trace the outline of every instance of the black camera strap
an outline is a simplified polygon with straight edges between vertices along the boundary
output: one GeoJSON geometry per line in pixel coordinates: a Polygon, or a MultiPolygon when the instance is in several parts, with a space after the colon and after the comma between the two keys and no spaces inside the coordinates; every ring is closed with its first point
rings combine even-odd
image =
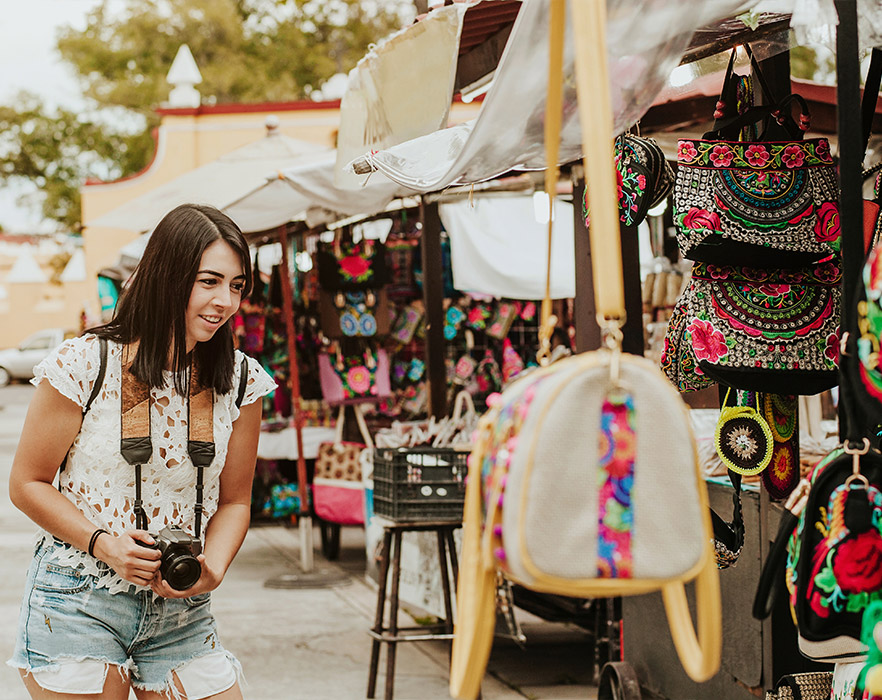
{"type": "MultiPolygon", "coordinates": [[[[150,417],[152,400],[150,387],[136,378],[131,371],[131,366],[137,353],[137,342],[123,347],[121,383],[121,440],[120,451],[125,460],[135,468],[135,495],[134,508],[137,529],[147,530],[149,525],[142,499],[141,486],[142,479],[141,468],[152,456],[151,421],[150,417]]],[[[197,469],[196,494],[194,510],[194,536],[201,540],[201,528],[204,484],[203,469],[210,465],[216,455],[213,431],[214,390],[200,385],[194,359],[190,366],[187,401],[188,453],[192,462],[197,469]]],[[[247,368],[243,360],[243,371],[247,368]]]]}

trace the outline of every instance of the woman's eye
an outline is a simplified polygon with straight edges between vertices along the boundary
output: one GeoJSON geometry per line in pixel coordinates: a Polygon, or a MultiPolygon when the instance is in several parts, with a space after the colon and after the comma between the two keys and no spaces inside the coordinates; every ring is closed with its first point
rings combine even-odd
{"type": "Polygon", "coordinates": [[[200,283],[210,286],[214,285],[217,281],[213,278],[206,278],[199,281],[202,282],[200,283]]]}
{"type": "Polygon", "coordinates": [[[237,293],[241,293],[244,289],[244,283],[235,283],[231,285],[231,289],[237,293]]]}

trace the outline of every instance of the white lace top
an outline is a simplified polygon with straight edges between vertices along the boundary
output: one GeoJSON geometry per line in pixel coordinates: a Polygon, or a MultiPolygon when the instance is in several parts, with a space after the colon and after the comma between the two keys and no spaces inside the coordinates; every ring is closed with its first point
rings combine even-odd
{"type": "MultiPolygon", "coordinates": [[[[121,345],[108,340],[106,372],[101,389],[83,420],[82,426],[69,451],[65,468],[60,477],[62,491],[93,524],[116,534],[135,527],[134,500],[134,468],[125,461],[120,452],[120,411],[121,345]]],[[[157,532],[169,524],[193,534],[196,472],[187,451],[188,430],[186,400],[174,390],[171,372],[166,372],[166,386],[160,390],[152,389],[151,424],[153,455],[150,461],[142,466],[142,497],[151,532],[157,532]]],[[[34,385],[46,378],[54,388],[81,407],[85,406],[99,371],[99,341],[93,334],[66,341],[35,368],[34,385]]],[[[242,354],[236,350],[235,373],[232,392],[216,396],[214,414],[215,460],[205,470],[203,529],[218,508],[219,477],[224,465],[233,422],[240,416],[235,402],[238,391],[242,354]]],[[[59,564],[75,566],[97,577],[97,585],[115,593],[139,587],[122,579],[104,564],[70,544],[56,554],[59,564]]],[[[247,383],[242,405],[252,404],[276,388],[275,382],[254,359],[249,357],[247,383]]],[[[42,531],[41,540],[52,537],[48,532],[42,531]]]]}

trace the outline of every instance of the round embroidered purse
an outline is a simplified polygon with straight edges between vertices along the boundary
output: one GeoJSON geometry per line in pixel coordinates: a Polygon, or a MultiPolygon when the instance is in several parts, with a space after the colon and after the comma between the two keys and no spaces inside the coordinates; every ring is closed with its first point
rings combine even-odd
{"type": "Polygon", "coordinates": [[[725,465],[733,471],[744,476],[756,475],[766,469],[772,459],[773,449],[773,439],[771,430],[763,417],[752,406],[722,406],[715,434],[715,444],[718,454],[725,465]]]}

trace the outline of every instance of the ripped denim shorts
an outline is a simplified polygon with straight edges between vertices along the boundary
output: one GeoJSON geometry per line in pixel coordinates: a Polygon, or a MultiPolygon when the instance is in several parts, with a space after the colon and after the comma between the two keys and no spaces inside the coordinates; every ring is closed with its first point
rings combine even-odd
{"type": "Polygon", "coordinates": [[[171,672],[176,674],[189,700],[207,697],[231,688],[241,673],[238,661],[221,646],[217,638],[215,621],[210,611],[210,593],[183,599],[163,599],[146,590],[111,594],[107,589],[95,587],[95,578],[73,567],[56,564],[51,554],[63,545],[52,539],[37,548],[28,573],[14,654],[8,665],[27,671],[41,687],[54,692],[84,694],[101,692],[110,665],[114,666],[136,688],[178,696],[171,672]]]}

